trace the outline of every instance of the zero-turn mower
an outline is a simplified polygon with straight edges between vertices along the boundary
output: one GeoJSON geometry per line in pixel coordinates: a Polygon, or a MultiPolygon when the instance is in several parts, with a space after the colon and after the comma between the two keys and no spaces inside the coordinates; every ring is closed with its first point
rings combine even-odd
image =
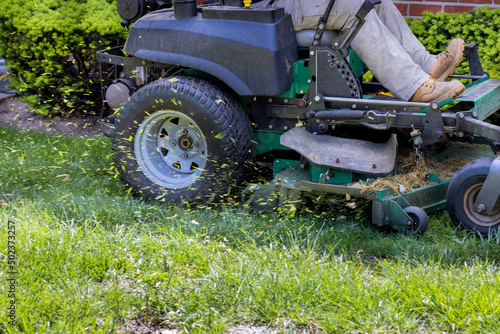
{"type": "Polygon", "coordinates": [[[484,235],[498,230],[500,223],[500,158],[496,157],[500,140],[500,127],[489,121],[500,108],[500,80],[493,80],[483,71],[476,46],[470,43],[465,49],[471,75],[454,75],[454,79],[468,79],[467,89],[460,97],[440,102],[414,103],[394,99],[378,82],[363,82],[364,65],[349,46],[363,24],[365,15],[377,4],[375,0],[366,0],[356,15],[357,21],[345,32],[324,31],[333,0],[315,30],[295,32],[290,15],[263,2],[228,0],[198,6],[194,0],[161,1],[157,0],[118,0],[118,11],[125,27],[132,24],[125,46],[99,51],[97,57],[101,65],[103,97],[110,111],[118,110],[117,117],[101,124],[104,132],[111,136],[116,165],[122,179],[135,194],[158,200],[177,201],[209,201],[222,197],[242,177],[249,162],[271,166],[275,178],[266,184],[248,186],[243,192],[243,199],[251,208],[272,211],[289,211],[303,194],[339,195],[372,201],[372,223],[410,233],[423,233],[428,227],[428,213],[447,207],[453,223],[484,235]],[[441,166],[452,168],[448,174],[430,170],[419,181],[419,186],[411,187],[418,182],[410,177],[404,185],[399,180],[407,174],[400,161],[406,157],[414,164],[431,158],[441,166]]]}

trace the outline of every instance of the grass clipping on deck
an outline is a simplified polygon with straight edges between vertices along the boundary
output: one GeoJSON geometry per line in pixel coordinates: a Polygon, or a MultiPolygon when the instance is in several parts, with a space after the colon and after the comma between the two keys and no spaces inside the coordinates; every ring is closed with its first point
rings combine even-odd
{"type": "Polygon", "coordinates": [[[436,183],[428,179],[429,174],[436,174],[440,181],[451,179],[455,173],[466,164],[474,160],[473,158],[451,158],[438,162],[432,155],[423,153],[416,164],[415,159],[415,151],[405,148],[400,151],[398,155],[397,168],[397,174],[379,178],[367,183],[362,181],[350,184],[349,186],[362,189],[362,193],[372,190],[382,190],[388,188],[392,189],[396,195],[397,195],[436,183]]]}

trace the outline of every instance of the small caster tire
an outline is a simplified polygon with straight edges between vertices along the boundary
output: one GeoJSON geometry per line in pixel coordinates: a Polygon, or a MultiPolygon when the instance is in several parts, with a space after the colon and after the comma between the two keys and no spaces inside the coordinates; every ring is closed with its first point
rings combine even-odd
{"type": "Polygon", "coordinates": [[[411,221],[408,222],[408,227],[405,231],[406,234],[419,235],[419,236],[424,234],[428,228],[429,224],[429,219],[427,214],[422,208],[415,206],[410,206],[403,209],[408,215],[410,217],[411,221]]]}

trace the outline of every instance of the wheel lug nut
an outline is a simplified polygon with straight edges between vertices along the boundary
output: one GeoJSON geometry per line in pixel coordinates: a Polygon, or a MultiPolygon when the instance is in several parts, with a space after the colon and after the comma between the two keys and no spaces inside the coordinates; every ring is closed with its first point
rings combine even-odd
{"type": "Polygon", "coordinates": [[[185,129],[182,129],[181,133],[184,135],[185,135],[189,132],[185,129]]]}
{"type": "Polygon", "coordinates": [[[486,210],[486,206],[483,204],[479,204],[476,209],[477,209],[477,212],[480,213],[484,212],[486,210]]]}
{"type": "Polygon", "coordinates": [[[187,153],[183,153],[182,156],[183,159],[187,159],[188,158],[188,154],[187,153]]]}
{"type": "Polygon", "coordinates": [[[170,142],[171,146],[176,146],[177,144],[178,143],[174,140],[173,140],[170,142]]]}
{"type": "Polygon", "coordinates": [[[194,142],[193,145],[194,148],[198,148],[199,147],[199,143],[198,142],[194,142]]]}

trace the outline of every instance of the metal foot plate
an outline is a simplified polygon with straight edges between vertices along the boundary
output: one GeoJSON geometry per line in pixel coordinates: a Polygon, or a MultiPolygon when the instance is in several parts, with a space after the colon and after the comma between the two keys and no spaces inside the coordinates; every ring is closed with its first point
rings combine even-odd
{"type": "Polygon", "coordinates": [[[346,138],[336,137],[328,135],[315,135],[300,127],[296,127],[288,131],[282,135],[280,141],[282,145],[290,148],[296,151],[313,164],[320,166],[379,176],[386,175],[393,173],[396,167],[397,147],[397,140],[395,135],[393,134],[388,142],[380,144],[362,140],[346,138]]]}

